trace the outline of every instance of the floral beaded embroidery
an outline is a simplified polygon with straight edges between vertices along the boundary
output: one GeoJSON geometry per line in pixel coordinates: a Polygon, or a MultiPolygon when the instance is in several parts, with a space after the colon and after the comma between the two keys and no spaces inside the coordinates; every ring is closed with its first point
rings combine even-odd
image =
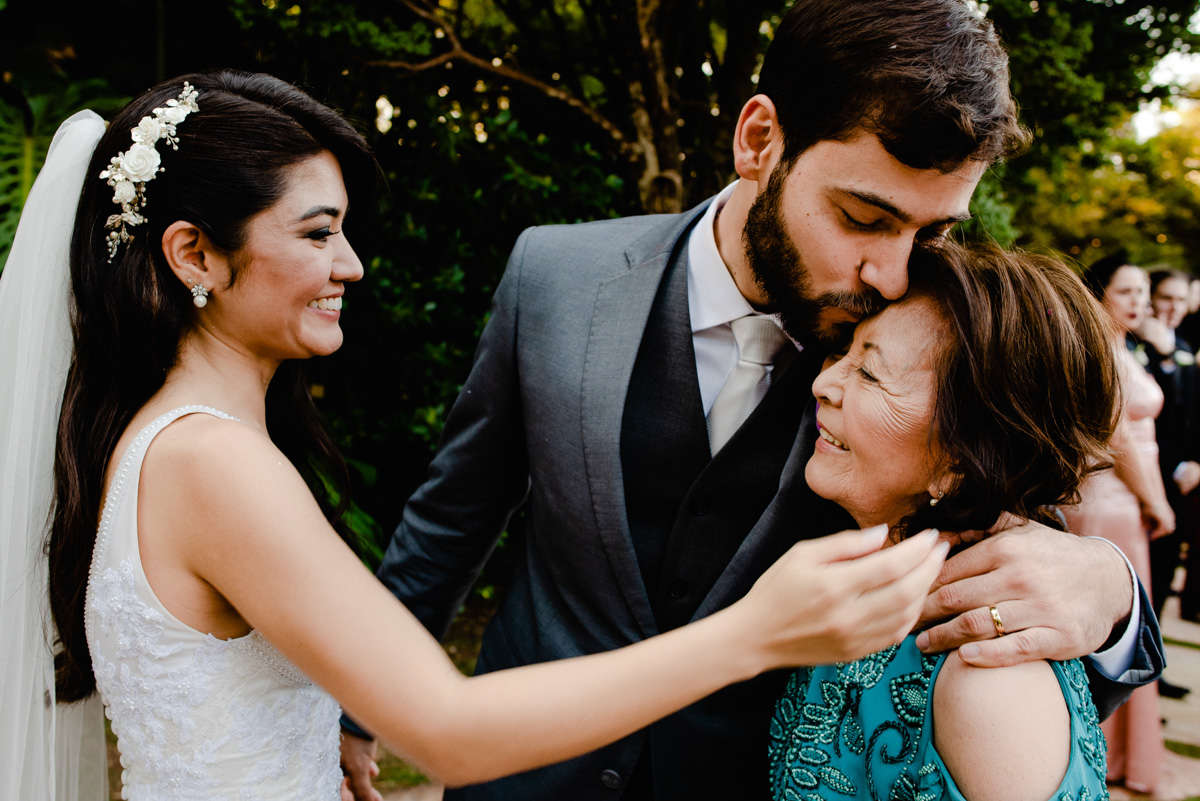
{"type": "MultiPolygon", "coordinates": [[[[851,798],[875,801],[937,801],[960,797],[932,743],[932,727],[928,725],[933,680],[944,657],[921,655],[911,640],[851,663],[800,669],[792,674],[770,721],[770,785],[775,801],[844,801],[851,798]]],[[[1077,660],[1053,664],[1072,716],[1072,764],[1053,801],[1108,801],[1104,779],[1105,745],[1083,667],[1077,660]]]]}

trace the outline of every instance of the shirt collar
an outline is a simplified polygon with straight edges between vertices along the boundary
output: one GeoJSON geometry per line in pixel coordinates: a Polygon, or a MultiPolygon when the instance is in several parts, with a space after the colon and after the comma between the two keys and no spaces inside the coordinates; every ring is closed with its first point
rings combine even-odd
{"type": "Polygon", "coordinates": [[[693,229],[688,242],[688,299],[692,333],[723,325],[742,317],[756,312],[740,292],[721,256],[716,242],[715,227],[717,216],[731,196],[736,185],[736,181],[720,192],[710,204],[703,217],[693,229]]]}

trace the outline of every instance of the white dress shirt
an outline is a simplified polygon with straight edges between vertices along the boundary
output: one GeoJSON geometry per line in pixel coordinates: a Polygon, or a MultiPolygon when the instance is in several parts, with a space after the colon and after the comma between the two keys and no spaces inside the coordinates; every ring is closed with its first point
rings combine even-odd
{"type": "MultiPolygon", "coordinates": [[[[757,312],[740,292],[720,254],[716,240],[715,228],[718,215],[732,194],[736,180],[717,195],[689,236],[687,285],[689,309],[699,387],[704,413],[707,417],[719,392],[738,361],[739,353],[730,323],[736,319],[757,312]]],[[[1098,670],[1111,679],[1119,679],[1132,665],[1141,620],[1140,599],[1135,591],[1130,622],[1119,641],[1108,649],[1091,655],[1098,670]]],[[[1117,545],[1110,544],[1125,558],[1117,545]]],[[[1131,579],[1135,575],[1130,564],[1131,579]]],[[[778,316],[771,316],[778,325],[778,316]]]]}
{"type": "MultiPolygon", "coordinates": [[[[731,326],[732,321],[748,315],[758,314],[738,289],[719,252],[715,236],[715,227],[717,216],[733,192],[736,182],[723,190],[710,205],[689,236],[688,247],[688,300],[698,380],[704,413],[707,417],[718,394],[740,357],[731,326]]],[[[775,323],[779,324],[778,316],[770,315],[775,323]]]]}

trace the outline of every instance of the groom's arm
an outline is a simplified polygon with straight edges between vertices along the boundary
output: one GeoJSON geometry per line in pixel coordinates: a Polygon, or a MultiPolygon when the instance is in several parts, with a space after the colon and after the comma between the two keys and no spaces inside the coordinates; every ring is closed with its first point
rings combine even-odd
{"type": "Polygon", "coordinates": [[[1084,660],[1092,695],[1101,720],[1105,719],[1123,703],[1135,688],[1158,678],[1165,666],[1164,650],[1158,622],[1154,616],[1150,599],[1139,580],[1137,586],[1139,596],[1136,604],[1139,620],[1132,621],[1128,629],[1117,644],[1084,660]]]}
{"type": "MultiPolygon", "coordinates": [[[[427,480],[409,497],[376,575],[435,637],[442,638],[512,515],[528,491],[529,475],[517,370],[517,302],[521,278],[521,268],[531,228],[519,237],[493,299],[490,316],[477,347],[472,368],[446,420],[441,445],[430,466],[427,480]]],[[[342,727],[359,737],[370,737],[346,717],[342,727]]]]}
{"type": "Polygon", "coordinates": [[[1107,541],[1057,532],[1037,524],[1030,523],[999,533],[970,547],[948,560],[928,599],[923,617],[925,621],[949,620],[922,633],[917,642],[924,650],[939,651],[962,646],[960,656],[973,665],[988,667],[1041,659],[1060,660],[1088,656],[1094,698],[1101,713],[1112,712],[1134,688],[1157,678],[1164,666],[1160,633],[1149,604],[1122,554],[1107,541]],[[991,614],[994,605],[1006,632],[999,638],[991,614]],[[1117,653],[1096,654],[1115,641],[1117,653]]]}
{"type": "Polygon", "coordinates": [[[428,478],[409,499],[376,575],[436,637],[442,637],[513,513],[528,491],[529,473],[517,369],[517,300],[520,287],[522,263],[530,232],[520,235],[493,299],[490,316],[477,347],[472,368],[448,416],[439,449],[430,466],[428,478]]]}

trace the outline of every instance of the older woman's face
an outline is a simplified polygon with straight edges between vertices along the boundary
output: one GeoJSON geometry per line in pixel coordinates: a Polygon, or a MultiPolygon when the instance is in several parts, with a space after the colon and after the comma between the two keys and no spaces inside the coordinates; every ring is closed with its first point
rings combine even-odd
{"type": "Polygon", "coordinates": [[[896,523],[937,492],[943,475],[931,436],[936,378],[934,368],[937,340],[948,335],[946,323],[931,300],[915,296],[896,303],[858,325],[849,351],[843,357],[830,356],[812,387],[818,402],[817,420],[820,436],[806,470],[807,483],[817,494],[843,506],[861,526],[896,523]]]}
{"type": "Polygon", "coordinates": [[[1103,305],[1123,331],[1133,330],[1141,324],[1149,310],[1149,280],[1147,274],[1137,266],[1125,265],[1114,272],[1104,292],[1103,305]]]}

